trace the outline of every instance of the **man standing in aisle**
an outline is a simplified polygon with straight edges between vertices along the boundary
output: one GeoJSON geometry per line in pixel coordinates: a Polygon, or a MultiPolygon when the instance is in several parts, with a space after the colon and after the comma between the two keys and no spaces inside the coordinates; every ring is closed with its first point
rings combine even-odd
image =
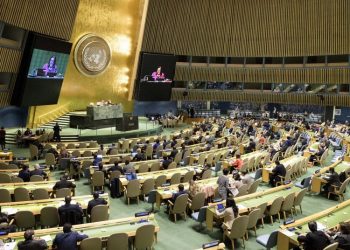
{"type": "Polygon", "coordinates": [[[0,145],[2,150],[4,150],[6,142],[5,143],[6,132],[3,126],[2,126],[0,130],[0,145]]]}
{"type": "Polygon", "coordinates": [[[54,135],[53,139],[57,142],[60,142],[61,141],[60,134],[61,129],[58,123],[56,122],[55,126],[53,127],[54,135]]]}

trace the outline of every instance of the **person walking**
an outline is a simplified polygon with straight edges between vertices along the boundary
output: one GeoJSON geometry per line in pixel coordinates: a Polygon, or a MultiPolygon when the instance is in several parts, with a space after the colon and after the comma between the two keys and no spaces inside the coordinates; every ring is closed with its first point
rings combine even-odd
{"type": "Polygon", "coordinates": [[[53,139],[57,142],[60,142],[61,140],[60,133],[61,129],[58,123],[56,122],[55,126],[53,127],[54,135],[53,139]]]}

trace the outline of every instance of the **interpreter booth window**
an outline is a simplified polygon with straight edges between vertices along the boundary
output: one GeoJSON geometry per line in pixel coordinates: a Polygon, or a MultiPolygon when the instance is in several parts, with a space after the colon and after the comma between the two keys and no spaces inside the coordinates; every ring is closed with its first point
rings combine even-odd
{"type": "Polygon", "coordinates": [[[8,24],[3,22],[0,22],[0,47],[4,47],[14,49],[21,49],[23,46],[23,42],[26,32],[25,30],[8,24]]]}
{"type": "Polygon", "coordinates": [[[192,65],[195,66],[195,65],[202,66],[207,65],[209,62],[209,57],[203,56],[192,56],[192,65]]]}
{"type": "Polygon", "coordinates": [[[306,60],[306,63],[309,64],[317,64],[324,65],[326,60],[326,57],[324,56],[308,56],[306,60]]]}
{"type": "Polygon", "coordinates": [[[266,57],[265,60],[265,66],[278,65],[282,65],[283,63],[283,58],[281,57],[266,57]]]}
{"type": "Polygon", "coordinates": [[[252,65],[258,66],[262,66],[263,64],[263,58],[259,57],[248,57],[246,58],[246,62],[245,62],[247,67],[250,66],[254,66],[252,65]]]}
{"type": "Polygon", "coordinates": [[[266,92],[271,92],[272,90],[272,83],[263,83],[263,91],[266,92]]]}
{"type": "Polygon", "coordinates": [[[189,82],[185,81],[174,81],[174,88],[187,88],[187,83],[189,82]]]}
{"type": "Polygon", "coordinates": [[[192,58],[191,60],[191,56],[183,55],[177,55],[176,58],[176,62],[180,62],[184,63],[189,62],[187,63],[191,62],[192,58]]]}
{"type": "Polygon", "coordinates": [[[303,65],[304,63],[304,58],[302,57],[285,57],[285,64],[288,65],[303,65]]]}
{"type": "Polygon", "coordinates": [[[214,65],[213,64],[218,66],[221,65],[219,66],[224,66],[226,62],[226,58],[224,57],[210,57],[209,61],[210,65],[214,65]]]}
{"type": "Polygon", "coordinates": [[[339,89],[339,94],[348,95],[350,94],[350,85],[348,84],[340,84],[339,89]]]}
{"type": "Polygon", "coordinates": [[[259,91],[259,93],[262,89],[262,83],[244,83],[244,90],[247,91],[259,91]]]}
{"type": "Polygon", "coordinates": [[[188,84],[188,88],[191,89],[205,89],[206,87],[206,82],[198,81],[189,81],[188,84]]]}
{"type": "Polygon", "coordinates": [[[349,55],[345,54],[343,55],[331,55],[327,56],[327,60],[328,66],[349,66],[349,55]]]}
{"type": "Polygon", "coordinates": [[[229,57],[228,60],[228,66],[235,67],[240,67],[238,66],[243,67],[244,65],[244,58],[242,57],[229,57]]]}

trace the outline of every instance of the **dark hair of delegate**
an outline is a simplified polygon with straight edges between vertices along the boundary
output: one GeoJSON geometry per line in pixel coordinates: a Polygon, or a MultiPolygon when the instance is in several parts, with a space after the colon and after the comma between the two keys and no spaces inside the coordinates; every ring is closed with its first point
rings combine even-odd
{"type": "Polygon", "coordinates": [[[239,212],[238,208],[234,199],[226,199],[226,208],[227,208],[231,207],[233,211],[235,217],[239,216],[238,215],[238,211],[239,212]]]}

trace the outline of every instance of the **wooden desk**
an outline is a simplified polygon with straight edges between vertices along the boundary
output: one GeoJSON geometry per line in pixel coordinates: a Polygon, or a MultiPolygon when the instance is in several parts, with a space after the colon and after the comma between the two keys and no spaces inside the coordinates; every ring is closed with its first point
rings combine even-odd
{"type": "MultiPolygon", "coordinates": [[[[132,217],[112,220],[90,223],[75,225],[72,227],[74,231],[80,231],[89,236],[89,238],[96,237],[100,237],[103,241],[107,241],[109,236],[116,233],[127,233],[130,238],[136,235],[136,230],[140,227],[146,224],[151,224],[155,225],[155,234],[157,235],[160,229],[158,224],[152,213],[151,215],[142,217],[132,217]],[[148,222],[138,223],[142,220],[148,220],[148,222]]],[[[57,234],[63,232],[63,227],[54,228],[35,230],[35,236],[38,237],[48,236],[52,239],[46,243],[51,246],[54,239],[57,234]]],[[[16,241],[16,243],[24,240],[23,232],[17,232],[15,233],[11,233],[7,235],[1,236],[0,235],[0,239],[5,239],[10,238],[16,241]]]]}
{"type": "MultiPolygon", "coordinates": [[[[245,154],[241,155],[241,159],[248,162],[251,158],[256,158],[261,156],[262,158],[266,156],[269,153],[266,151],[255,151],[245,154]]],[[[223,161],[223,168],[227,168],[228,167],[230,162],[236,160],[236,157],[232,157],[223,161]]]]}
{"type": "MultiPolygon", "coordinates": [[[[14,176],[18,176],[19,172],[22,169],[0,169],[0,173],[5,173],[11,176],[11,177],[14,176]]],[[[49,168],[45,169],[41,169],[47,174],[48,180],[50,180],[51,173],[49,168]]],[[[33,166],[32,168],[31,166],[30,171],[34,170],[33,166]]]]}
{"type": "Polygon", "coordinates": [[[8,152],[1,151],[0,154],[0,162],[4,162],[5,163],[13,161],[13,152],[10,151],[8,152]]]}
{"type": "Polygon", "coordinates": [[[304,152],[303,156],[306,157],[310,157],[310,156],[315,154],[316,152],[317,154],[318,148],[320,143],[319,142],[315,142],[311,144],[304,152]]]}
{"type": "MultiPolygon", "coordinates": [[[[51,192],[53,191],[53,187],[57,181],[44,181],[42,182],[29,182],[11,183],[4,183],[0,184],[0,189],[6,189],[11,193],[9,194],[14,194],[14,189],[20,187],[22,187],[28,189],[29,192],[31,192],[36,189],[40,188],[44,188],[45,189],[49,192],[51,192]]],[[[76,182],[74,180],[70,180],[74,183],[76,182]]],[[[72,190],[73,192],[74,194],[74,190],[72,190]]]]}
{"type": "MultiPolygon", "coordinates": [[[[206,250],[224,250],[225,248],[225,244],[224,243],[220,243],[218,246],[207,248],[204,249],[206,250]]],[[[199,250],[203,250],[203,248],[198,248],[200,249],[196,249],[199,250]]]]}
{"type": "MultiPolygon", "coordinates": [[[[296,164],[305,159],[303,156],[293,155],[293,156],[286,158],[280,161],[280,163],[287,167],[287,165],[292,165],[296,164]]],[[[266,165],[262,170],[262,181],[267,183],[269,182],[269,178],[271,173],[275,166],[275,163],[271,163],[271,165],[266,165]]]]}
{"type": "Polygon", "coordinates": [[[346,170],[346,169],[350,168],[350,162],[344,161],[338,161],[327,167],[321,168],[319,173],[313,175],[311,185],[311,192],[316,193],[320,193],[321,191],[322,186],[327,183],[327,180],[324,179],[322,175],[324,175],[331,167],[335,167],[334,168],[337,173],[339,173],[346,170]]]}
{"type": "MultiPolygon", "coordinates": [[[[267,202],[268,206],[278,197],[285,197],[291,193],[296,193],[300,191],[300,188],[295,187],[293,183],[277,187],[268,189],[263,191],[235,198],[236,203],[239,208],[239,214],[246,213],[256,207],[263,203],[267,202]]],[[[206,218],[206,225],[209,230],[213,230],[213,225],[214,219],[222,218],[217,214],[216,205],[220,203],[225,204],[225,201],[221,201],[221,202],[210,205],[207,209],[206,218]]]]}
{"type": "MultiPolygon", "coordinates": [[[[13,215],[19,211],[31,211],[36,215],[40,215],[41,213],[41,209],[48,206],[60,208],[59,207],[65,204],[64,202],[64,198],[54,198],[52,199],[36,200],[16,202],[2,203],[0,203],[0,207],[2,208],[2,212],[7,214],[9,215],[13,215]]],[[[73,196],[72,199],[72,204],[79,203],[83,210],[87,209],[88,203],[89,201],[93,199],[93,195],[87,195],[83,196],[73,196]]],[[[109,197],[107,193],[105,193],[100,195],[100,198],[105,199],[108,203],[109,205],[109,197]]]]}
{"type": "Polygon", "coordinates": [[[333,228],[339,224],[339,222],[348,221],[350,220],[350,200],[341,203],[335,206],[318,213],[311,215],[296,221],[290,225],[284,226],[280,226],[280,229],[278,233],[278,237],[277,250],[287,250],[295,246],[299,245],[297,239],[296,231],[301,234],[305,234],[309,231],[307,223],[311,221],[315,221],[323,226],[323,227],[328,229],[333,228]],[[289,228],[295,228],[296,230],[292,232],[286,230],[289,228]],[[301,226],[301,229],[297,228],[297,226],[301,226]]]}
{"type": "MultiPolygon", "coordinates": [[[[147,179],[151,178],[155,179],[159,176],[161,175],[165,175],[168,181],[169,180],[170,180],[173,174],[178,173],[180,173],[183,177],[187,172],[192,171],[196,173],[201,173],[202,171],[202,167],[198,166],[186,166],[188,167],[183,167],[172,169],[163,170],[150,172],[142,173],[137,174],[137,178],[141,184],[147,179]]],[[[120,179],[119,179],[122,185],[125,186],[128,184],[128,180],[123,176],[121,176],[120,179]]]]}
{"type": "MultiPolygon", "coordinates": [[[[156,204],[159,210],[161,204],[163,200],[167,200],[171,198],[174,192],[175,194],[178,190],[178,184],[174,185],[173,185],[165,187],[159,187],[157,188],[156,199],[156,204]]],[[[202,180],[195,181],[195,182],[200,190],[205,193],[206,193],[208,197],[210,193],[214,194],[214,192],[217,186],[217,181],[218,177],[213,177],[215,178],[211,178],[202,180]]],[[[185,190],[189,190],[189,183],[182,183],[184,186],[185,190]]]]}

